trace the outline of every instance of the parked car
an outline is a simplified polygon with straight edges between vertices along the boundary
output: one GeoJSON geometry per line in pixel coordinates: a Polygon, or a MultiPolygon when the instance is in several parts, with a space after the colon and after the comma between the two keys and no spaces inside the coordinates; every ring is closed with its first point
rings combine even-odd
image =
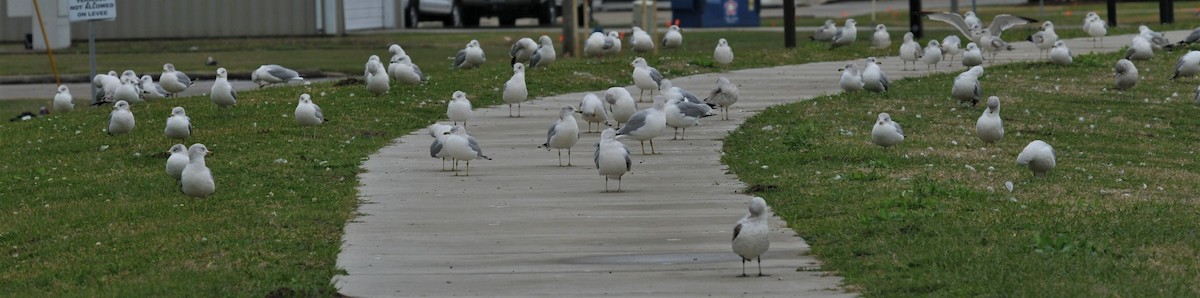
{"type": "MultiPolygon", "coordinates": [[[[499,19],[500,26],[514,26],[518,18],[538,18],[538,25],[554,25],[560,13],[562,0],[410,0],[402,2],[405,15],[405,28],[416,28],[419,22],[431,20],[440,20],[445,27],[477,27],[482,17],[495,17],[499,19]]],[[[601,0],[592,0],[598,5],[601,0]]]]}

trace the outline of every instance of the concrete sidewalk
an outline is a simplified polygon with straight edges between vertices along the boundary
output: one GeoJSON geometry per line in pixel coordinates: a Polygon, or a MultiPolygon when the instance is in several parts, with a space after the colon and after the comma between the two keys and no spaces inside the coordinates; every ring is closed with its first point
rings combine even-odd
{"type": "MultiPolygon", "coordinates": [[[[334,279],[342,294],[353,296],[651,296],[655,297],[744,296],[854,296],[840,289],[841,278],[823,271],[820,261],[807,254],[809,247],[780,219],[772,218],[772,245],[762,264],[768,278],[737,278],[741,264],[729,247],[733,224],[746,213],[749,196],[739,193],[745,186],[719,160],[722,153],[721,139],[748,117],[768,107],[837,92],[838,70],[849,61],[837,61],[671,78],[675,85],[704,95],[722,75],[741,86],[741,100],[731,109],[730,122],[706,117],[699,126],[688,129],[688,140],[671,141],[669,134],[655,141],[659,155],[642,156],[636,142],[627,142],[634,153],[633,171],[625,176],[622,193],[603,193],[604,182],[592,162],[592,146],[598,139],[597,133],[585,133],[574,151],[573,167],[557,167],[556,153],[537,148],[562,105],[578,105],[584,93],[562,95],[525,102],[522,118],[507,118],[507,106],[478,109],[468,129],[492,161],[473,161],[470,177],[456,177],[439,170],[441,161],[429,157],[428,146],[432,140],[424,129],[401,138],[363,163],[360,216],[347,225],[338,265],[348,273],[334,279]]],[[[1102,49],[1092,49],[1090,39],[1068,41],[1074,53],[1118,50],[1131,36],[1109,36],[1102,49]]],[[[1030,43],[1018,42],[1018,51],[1000,54],[1002,62],[1036,59],[1038,52],[1030,43]]],[[[888,56],[881,61],[891,80],[927,74],[923,71],[899,71],[900,59],[888,56]]],[[[1187,31],[1169,32],[1171,39],[1180,39],[1187,31]]],[[[499,94],[469,94],[474,98],[499,94]]],[[[627,76],[616,81],[632,82],[627,76]]],[[[747,270],[755,273],[754,263],[747,270]]]]}

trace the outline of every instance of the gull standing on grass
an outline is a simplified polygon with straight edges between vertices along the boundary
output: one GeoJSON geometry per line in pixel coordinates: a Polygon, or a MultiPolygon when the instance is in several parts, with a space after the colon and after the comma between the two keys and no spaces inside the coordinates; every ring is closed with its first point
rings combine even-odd
{"type": "Polygon", "coordinates": [[[429,126],[428,129],[430,134],[434,139],[430,146],[430,156],[433,158],[438,158],[442,160],[442,164],[441,171],[445,171],[445,162],[448,157],[442,150],[445,140],[449,137],[449,133],[454,126],[435,123],[429,126]]]}
{"type": "Polygon", "coordinates": [[[1147,39],[1151,44],[1153,49],[1157,51],[1161,50],[1165,47],[1171,45],[1169,41],[1162,33],[1154,31],[1145,25],[1140,25],[1138,29],[1139,29],[1139,35],[1147,39]]]}
{"type": "Polygon", "coordinates": [[[601,32],[594,32],[585,40],[584,47],[584,55],[591,57],[602,57],[608,50],[614,46],[613,40],[603,33],[601,32]]]}
{"type": "Polygon", "coordinates": [[[1149,40],[1142,36],[1134,36],[1131,41],[1131,43],[1125,54],[1124,58],[1131,60],[1150,60],[1153,56],[1153,50],[1149,40]]]}
{"type": "Polygon", "coordinates": [[[140,88],[142,91],[142,97],[149,99],[162,99],[166,98],[169,94],[161,85],[154,82],[152,77],[148,75],[142,75],[140,81],[140,88]]]}
{"type": "Polygon", "coordinates": [[[451,130],[443,145],[444,155],[450,157],[453,161],[453,168],[455,172],[455,176],[458,176],[457,167],[458,160],[466,160],[465,176],[469,176],[469,171],[470,161],[474,159],[480,159],[493,160],[489,157],[484,155],[475,138],[467,134],[465,127],[456,125],[451,130]]]}
{"type": "Polygon", "coordinates": [[[188,156],[187,148],[182,144],[174,144],[169,150],[170,155],[166,164],[166,171],[168,175],[176,180],[181,180],[183,170],[188,165],[190,160],[188,156]]]}
{"type": "Polygon", "coordinates": [[[465,48],[456,53],[452,66],[453,68],[464,69],[472,69],[481,66],[486,60],[484,53],[477,40],[472,40],[467,43],[465,48]]]}
{"type": "Polygon", "coordinates": [[[1193,76],[1200,72],[1200,51],[1192,50],[1179,58],[1175,67],[1173,76],[1170,78],[1173,80],[1180,77],[1188,77],[1193,76]]]}
{"type": "Polygon", "coordinates": [[[725,77],[720,77],[717,82],[717,87],[711,91],[708,97],[703,101],[708,105],[720,108],[722,110],[723,120],[729,120],[729,107],[736,103],[738,101],[740,94],[738,87],[732,83],[725,77]]]}
{"type": "Polygon", "coordinates": [[[982,90],[979,78],[984,72],[983,66],[974,66],[958,75],[954,80],[951,94],[958,102],[960,106],[964,106],[969,102],[972,107],[976,105],[982,96],[982,90]]]}
{"type": "Polygon", "coordinates": [[[904,62],[902,70],[908,70],[907,66],[909,62],[912,62],[915,70],[915,64],[920,59],[923,52],[918,42],[914,41],[914,34],[911,32],[907,32],[904,36],[899,51],[899,58],[904,62]]]}
{"type": "Polygon", "coordinates": [[[714,60],[719,64],[723,66],[728,65],[732,63],[734,58],[734,54],[731,48],[728,44],[726,38],[721,38],[718,42],[716,47],[714,51],[714,60]]]}
{"type": "Polygon", "coordinates": [[[654,42],[651,36],[641,28],[635,25],[632,29],[632,33],[630,39],[630,44],[633,50],[638,53],[645,53],[653,51],[655,46],[654,42]]]}
{"type": "Polygon", "coordinates": [[[671,25],[668,29],[664,36],[662,41],[664,49],[669,49],[681,47],[683,38],[680,29],[677,25],[671,25]]]}
{"type": "Polygon", "coordinates": [[[844,68],[839,71],[842,71],[839,84],[844,92],[851,92],[863,90],[864,84],[862,76],[858,70],[856,65],[852,63],[848,63],[844,68]]]}
{"type": "Polygon", "coordinates": [[[890,35],[885,25],[883,24],[877,24],[876,28],[871,40],[872,47],[876,49],[886,49],[890,47],[891,43],[890,35]]]}
{"type": "Polygon", "coordinates": [[[236,105],[237,96],[237,92],[228,81],[227,77],[228,74],[225,68],[217,68],[217,75],[211,88],[210,100],[219,107],[228,107],[236,105]]]}
{"type": "Polygon", "coordinates": [[[599,99],[599,97],[592,93],[587,93],[582,100],[579,106],[579,111],[582,115],[583,119],[588,123],[588,133],[593,132],[591,125],[596,122],[599,130],[606,124],[608,117],[603,101],[599,99]]]}
{"type": "Polygon", "coordinates": [[[949,61],[948,66],[953,66],[953,61],[954,57],[962,52],[961,45],[961,41],[957,35],[947,35],[942,41],[941,45],[940,45],[943,56],[943,60],[945,60],[949,61]],[[950,58],[947,60],[946,58],[947,55],[950,58]]]}
{"type": "Polygon", "coordinates": [[[174,65],[170,63],[165,63],[163,66],[163,71],[159,77],[159,81],[163,88],[173,96],[184,91],[194,83],[190,79],[185,73],[177,71],[174,65]]]}
{"type": "Polygon", "coordinates": [[[311,98],[309,94],[302,94],[294,111],[295,122],[302,128],[309,126],[317,126],[322,124],[326,121],[320,107],[311,101],[311,98]]]}
{"type": "Polygon", "coordinates": [[[810,36],[810,40],[814,41],[823,42],[827,42],[832,41],[837,29],[835,21],[832,19],[827,19],[823,25],[814,31],[814,33],[810,36]]]}
{"type": "Polygon", "coordinates": [[[1054,47],[1050,51],[1049,56],[1050,62],[1059,65],[1068,65],[1073,62],[1073,58],[1071,54],[1070,50],[1067,46],[1063,40],[1059,40],[1055,42],[1054,47]]]}
{"type": "Polygon", "coordinates": [[[92,105],[96,105],[110,102],[112,93],[121,85],[121,81],[115,72],[110,70],[107,74],[97,74],[93,79],[93,85],[99,89],[96,95],[92,102],[92,105]]]}
{"type": "Polygon", "coordinates": [[[995,143],[1004,137],[1004,129],[1002,120],[1000,114],[1000,99],[996,96],[990,96],[987,101],[987,108],[978,119],[976,125],[976,136],[985,143],[995,143]]]}
{"type": "Polygon", "coordinates": [[[940,63],[942,55],[940,44],[936,39],[933,39],[928,42],[921,57],[921,61],[927,64],[927,73],[930,69],[931,66],[935,71],[937,68],[937,64],[940,63]]]}
{"type": "Polygon", "coordinates": [[[511,78],[505,83],[502,95],[503,101],[509,105],[509,118],[513,117],[512,112],[512,108],[513,104],[516,104],[518,108],[516,117],[520,117],[520,108],[521,102],[525,101],[528,97],[528,92],[525,80],[525,67],[522,63],[519,62],[512,64],[513,74],[511,78]]]}
{"type": "Polygon", "coordinates": [[[1121,59],[1114,65],[1114,71],[1115,85],[1116,89],[1121,91],[1128,90],[1136,85],[1139,79],[1138,71],[1135,65],[1129,59],[1121,59]]]}
{"type": "Polygon", "coordinates": [[[167,119],[164,131],[165,136],[170,139],[184,140],[192,135],[193,126],[183,107],[176,106],[172,109],[171,114],[167,119]]]}
{"type": "Polygon", "coordinates": [[[877,122],[873,126],[871,137],[874,144],[885,148],[899,144],[904,140],[905,136],[901,126],[899,123],[892,121],[889,114],[885,113],[879,113],[877,122]]]}
{"type": "Polygon", "coordinates": [[[961,62],[963,66],[968,67],[978,66],[983,64],[983,55],[978,46],[973,42],[967,44],[966,50],[963,54],[961,62]]]}
{"type": "Polygon", "coordinates": [[[851,18],[844,21],[844,25],[837,30],[831,43],[831,48],[836,48],[842,46],[847,46],[853,44],[856,40],[857,32],[855,20],[851,18]]]}
{"type": "Polygon", "coordinates": [[[1036,177],[1045,177],[1048,172],[1056,166],[1055,150],[1048,144],[1041,140],[1035,140],[1028,144],[1017,157],[1017,163],[1026,166],[1033,172],[1036,177]]]}
{"type": "Polygon", "coordinates": [[[373,60],[368,61],[365,66],[366,74],[365,78],[366,82],[366,90],[377,97],[389,91],[390,89],[390,79],[385,68],[377,56],[372,55],[373,60]]]}
{"type": "Polygon", "coordinates": [[[258,84],[260,89],[266,86],[281,83],[285,84],[291,81],[303,81],[304,79],[298,72],[279,65],[271,64],[267,65],[262,65],[251,74],[251,80],[258,84]]]}
{"type": "Polygon", "coordinates": [[[738,277],[749,277],[745,272],[745,262],[752,261],[757,258],[758,262],[759,272],[758,277],[767,276],[762,273],[761,266],[761,257],[769,248],[769,237],[770,235],[768,222],[770,215],[768,208],[764,199],[760,197],[752,198],[748,209],[749,213],[739,220],[733,229],[732,246],[732,250],[741,257],[743,273],[738,277]]]}
{"type": "Polygon", "coordinates": [[[68,87],[65,85],[59,85],[53,100],[53,108],[56,113],[68,112],[72,111],[74,107],[73,98],[70,92],[68,87]]]}
{"type": "Polygon", "coordinates": [[[145,102],[141,96],[141,92],[138,87],[137,79],[125,76],[122,76],[121,81],[121,85],[117,87],[113,95],[113,99],[118,100],[123,100],[132,103],[138,103],[145,102]]]}
{"type": "Polygon", "coordinates": [[[122,100],[115,103],[110,114],[107,134],[112,135],[125,134],[131,132],[135,125],[135,120],[134,115],[131,111],[128,102],[122,100]]]}
{"type": "Polygon", "coordinates": [[[1055,32],[1053,23],[1049,21],[1045,21],[1040,28],[1044,29],[1031,35],[1026,39],[1033,43],[1039,50],[1039,57],[1055,46],[1057,41],[1059,40],[1058,36],[1055,32]]]}
{"type": "Polygon", "coordinates": [[[663,78],[660,72],[655,68],[649,66],[644,58],[638,56],[631,64],[634,68],[632,75],[635,84],[640,90],[638,102],[642,102],[645,91],[649,90],[652,97],[654,96],[654,91],[660,89],[660,84],[663,78]]]}
{"type": "Polygon", "coordinates": [[[555,62],[557,57],[553,42],[549,36],[543,35],[539,38],[540,44],[530,59],[530,68],[547,67],[555,62]]]}
{"type": "Polygon", "coordinates": [[[620,53],[622,49],[622,44],[619,33],[615,31],[609,31],[607,35],[605,40],[606,44],[611,44],[611,47],[604,48],[605,56],[614,56],[620,53]]]}
{"type": "Polygon", "coordinates": [[[628,122],[632,115],[637,112],[637,103],[633,100],[631,95],[625,87],[611,87],[605,91],[605,101],[608,105],[611,117],[616,123],[618,128],[620,128],[621,124],[628,122]]]}
{"type": "Polygon", "coordinates": [[[878,65],[875,57],[868,57],[866,60],[866,65],[862,74],[863,88],[868,91],[878,93],[888,91],[889,85],[890,83],[884,71],[878,65]]]}
{"type": "Polygon", "coordinates": [[[397,56],[392,58],[388,67],[388,71],[389,77],[400,83],[410,85],[418,85],[426,82],[427,80],[418,66],[411,61],[409,56],[406,55],[402,56],[397,56]]]}
{"type": "Polygon", "coordinates": [[[215,192],[215,183],[210,169],[206,166],[205,157],[210,151],[202,144],[198,143],[191,145],[188,150],[189,164],[181,171],[180,189],[183,194],[193,197],[207,197],[215,192]]]}
{"type": "Polygon", "coordinates": [[[554,149],[558,149],[558,163],[560,167],[562,166],[561,151],[565,148],[568,152],[568,159],[567,166],[572,166],[571,159],[571,148],[578,142],[580,134],[577,122],[574,116],[575,112],[575,108],[570,105],[564,105],[561,109],[557,120],[549,128],[547,134],[547,141],[538,147],[549,150],[554,149]]]}
{"type": "Polygon", "coordinates": [[[1096,12],[1089,12],[1084,20],[1083,29],[1092,39],[1094,48],[1098,46],[1103,44],[1103,38],[1107,33],[1107,22],[1099,17],[1096,12]],[[1099,38],[1099,45],[1097,43],[1097,38],[1099,38]]]}
{"type": "Polygon", "coordinates": [[[686,138],[686,128],[699,125],[699,119],[706,117],[713,116],[712,109],[708,105],[695,103],[684,100],[681,98],[671,98],[664,107],[664,113],[666,117],[666,125],[673,128],[676,134],[674,134],[672,140],[686,138]],[[680,128],[683,128],[683,135],[678,134],[680,128]]]}
{"type": "Polygon", "coordinates": [[[609,192],[608,187],[608,180],[613,179],[618,180],[618,188],[617,192],[621,192],[621,184],[622,176],[631,169],[631,158],[628,146],[616,140],[617,131],[612,128],[608,128],[601,133],[601,137],[599,142],[594,144],[594,161],[600,175],[605,177],[605,192],[609,192]]]}
{"type": "Polygon", "coordinates": [[[664,110],[665,100],[660,96],[655,98],[653,107],[642,110],[634,114],[626,125],[616,132],[616,137],[621,138],[629,138],[637,140],[642,144],[642,154],[646,156],[645,149],[645,141],[649,140],[651,145],[651,154],[657,154],[654,149],[653,142],[653,138],[660,136],[666,127],[666,116],[664,110]]]}
{"type": "Polygon", "coordinates": [[[966,22],[963,16],[953,12],[926,13],[926,15],[929,19],[943,22],[949,24],[959,30],[962,35],[967,37],[974,42],[984,51],[992,55],[992,63],[995,63],[995,57],[998,52],[1002,50],[1007,50],[1011,51],[1013,47],[1000,38],[1003,31],[1016,26],[1027,24],[1036,20],[1029,18],[1004,14],[996,15],[987,27],[980,26],[981,30],[975,31],[971,25],[966,22]]]}
{"type": "Polygon", "coordinates": [[[460,91],[455,91],[452,95],[452,100],[448,103],[447,112],[447,116],[456,126],[461,122],[465,126],[467,122],[473,115],[472,107],[471,103],[464,92],[460,91]]]}
{"type": "Polygon", "coordinates": [[[513,44],[510,50],[510,65],[518,63],[529,63],[532,56],[538,49],[538,44],[530,38],[522,38],[513,44]]]}

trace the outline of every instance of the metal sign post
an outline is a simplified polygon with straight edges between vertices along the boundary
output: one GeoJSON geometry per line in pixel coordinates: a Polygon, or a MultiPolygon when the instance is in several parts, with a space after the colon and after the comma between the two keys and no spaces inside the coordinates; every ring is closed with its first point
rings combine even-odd
{"type": "MultiPolygon", "coordinates": [[[[89,58],[90,70],[89,80],[96,76],[96,66],[95,43],[93,23],[97,20],[103,20],[110,21],[115,19],[116,15],[116,0],[68,0],[68,4],[69,14],[68,18],[70,22],[88,21],[88,27],[89,58]]],[[[95,104],[97,92],[95,84],[89,84],[91,87],[91,99],[95,104]]]]}

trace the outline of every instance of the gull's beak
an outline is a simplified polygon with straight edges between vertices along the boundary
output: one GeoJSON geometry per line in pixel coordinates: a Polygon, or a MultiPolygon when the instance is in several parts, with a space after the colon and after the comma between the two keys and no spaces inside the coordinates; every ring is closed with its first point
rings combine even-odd
{"type": "Polygon", "coordinates": [[[843,69],[840,69],[836,70],[840,72],[845,70],[844,67],[843,69]]]}
{"type": "Polygon", "coordinates": [[[214,152],[210,150],[206,150],[206,155],[215,155],[215,152],[214,152]]]}

